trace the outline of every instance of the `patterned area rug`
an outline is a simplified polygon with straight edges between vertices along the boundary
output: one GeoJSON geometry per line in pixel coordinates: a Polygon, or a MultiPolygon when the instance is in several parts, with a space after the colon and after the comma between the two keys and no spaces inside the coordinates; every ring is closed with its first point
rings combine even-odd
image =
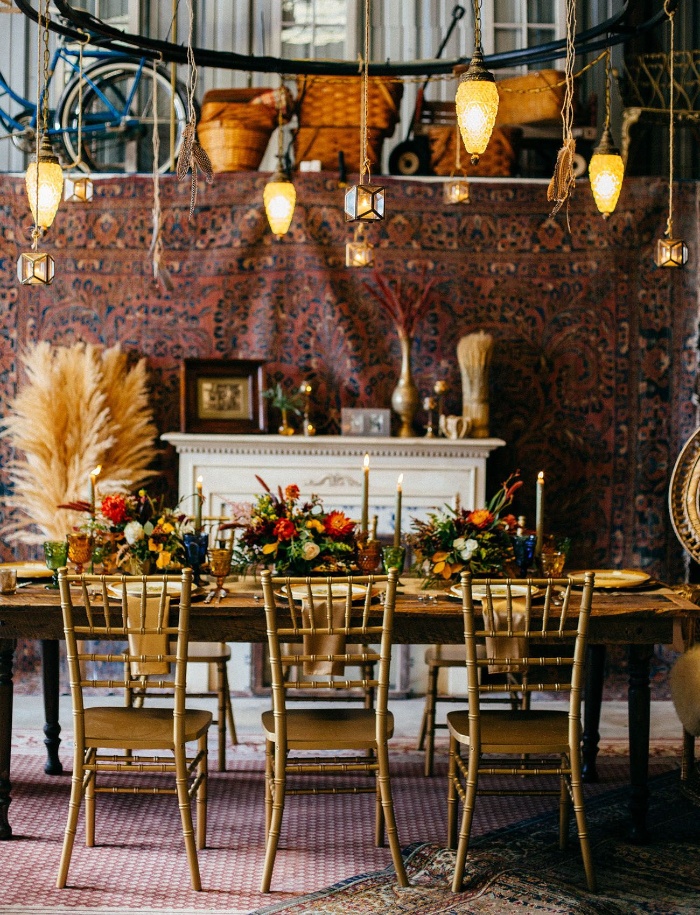
{"type": "MultiPolygon", "coordinates": [[[[204,912],[216,915],[247,915],[273,903],[288,905],[312,892],[323,892],[331,912],[373,912],[386,907],[386,899],[360,900],[355,908],[338,907],[323,888],[344,881],[360,890],[367,879],[353,875],[380,875],[390,863],[389,849],[373,846],[374,801],[370,795],[290,799],[286,810],[270,896],[259,893],[264,853],[263,790],[264,753],[261,741],[248,740],[227,752],[228,772],[210,771],[208,847],[199,854],[204,893],[191,891],[176,802],[167,798],[99,796],[97,806],[97,848],[85,848],[82,839],[82,814],[66,890],[54,889],[68,804],[70,759],[67,743],[61,747],[66,775],[52,778],[42,773],[45,754],[40,732],[15,736],[12,761],[13,799],[9,812],[16,838],[0,844],[0,915],[193,915],[204,912]]],[[[391,753],[392,780],[399,836],[426,880],[430,866],[444,888],[447,858],[440,851],[446,832],[446,756],[438,753],[435,777],[424,779],[422,754],[397,746],[391,753]],[[439,853],[434,864],[428,864],[429,853],[417,852],[424,847],[439,853]]],[[[474,836],[495,836],[500,846],[509,842],[507,828],[525,820],[534,824],[557,803],[553,798],[503,798],[486,799],[476,808],[474,836]]],[[[627,781],[627,760],[622,756],[599,757],[600,784],[586,786],[587,803],[592,804],[602,795],[610,809],[599,831],[623,829],[627,821],[626,792],[609,794],[627,781]]],[[[544,844],[534,843],[533,869],[523,868],[517,883],[518,892],[548,864],[553,851],[545,829],[539,826],[544,844]]],[[[653,757],[649,769],[656,776],[669,771],[671,783],[678,783],[677,758],[653,757]]],[[[566,859],[574,888],[581,877],[580,858],[575,844],[566,859]]],[[[391,877],[383,877],[385,892],[398,904],[391,877]]],[[[428,912],[423,901],[410,908],[391,910],[409,913],[428,912]]],[[[445,889],[435,889],[433,893],[453,905],[445,889]]]]}
{"type": "Polygon", "coordinates": [[[392,868],[350,879],[291,903],[263,907],[251,915],[404,915],[516,915],[666,915],[697,915],[700,905],[700,811],[685,803],[679,791],[677,774],[665,774],[654,783],[650,821],[653,843],[643,848],[629,844],[619,833],[621,809],[627,802],[626,792],[616,791],[597,798],[587,805],[589,830],[592,840],[599,889],[596,894],[587,893],[576,841],[572,838],[569,849],[562,853],[557,848],[558,820],[552,813],[477,838],[467,860],[464,892],[454,895],[449,887],[454,869],[454,852],[432,843],[419,843],[405,850],[406,867],[411,887],[398,889],[392,868]]]}

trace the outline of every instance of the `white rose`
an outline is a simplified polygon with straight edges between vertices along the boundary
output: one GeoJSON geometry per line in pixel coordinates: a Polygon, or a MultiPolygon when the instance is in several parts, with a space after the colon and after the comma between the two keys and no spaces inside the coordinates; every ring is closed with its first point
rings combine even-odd
{"type": "Polygon", "coordinates": [[[466,540],[462,537],[461,537],[454,540],[452,545],[454,550],[460,552],[465,549],[466,545],[466,540]]]}
{"type": "Polygon", "coordinates": [[[465,561],[469,561],[478,548],[478,541],[474,539],[468,539],[460,553],[462,559],[465,561]]]}
{"type": "Polygon", "coordinates": [[[302,548],[302,553],[303,559],[308,561],[312,560],[318,556],[320,552],[319,546],[314,541],[307,541],[302,548]]]}
{"type": "Polygon", "coordinates": [[[141,524],[137,521],[131,521],[124,527],[124,537],[129,545],[133,545],[138,541],[144,538],[144,530],[141,524]]]}

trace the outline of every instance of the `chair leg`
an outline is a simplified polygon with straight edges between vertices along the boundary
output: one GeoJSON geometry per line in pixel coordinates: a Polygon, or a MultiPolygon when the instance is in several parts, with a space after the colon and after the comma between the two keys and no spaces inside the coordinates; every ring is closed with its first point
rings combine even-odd
{"type": "Polygon", "coordinates": [[[71,782],[71,794],[69,804],[68,817],[64,835],[64,839],[56,885],[58,889],[65,888],[73,849],[81,800],[83,791],[82,786],[84,775],[84,759],[83,750],[76,746],[74,754],[73,770],[71,782]]]}
{"type": "Polygon", "coordinates": [[[196,845],[199,850],[206,848],[207,816],[208,784],[208,737],[206,732],[198,741],[198,753],[201,757],[197,767],[197,777],[201,779],[196,791],[196,845]]]}
{"type": "Polygon", "coordinates": [[[218,707],[217,714],[218,746],[218,771],[222,772],[226,771],[226,716],[225,683],[226,679],[225,670],[225,661],[219,660],[216,664],[217,692],[218,707]]]}
{"type": "Polygon", "coordinates": [[[231,696],[226,667],[224,663],[224,688],[226,712],[226,721],[232,746],[236,746],[238,743],[237,735],[234,718],[231,696]]]}
{"type": "Polygon", "coordinates": [[[452,887],[453,892],[460,892],[462,888],[466,859],[468,851],[478,780],[478,774],[480,755],[470,744],[469,749],[469,757],[462,821],[456,857],[455,870],[452,887]]]}
{"type": "Polygon", "coordinates": [[[192,888],[196,891],[202,890],[193,826],[188,785],[186,754],[184,745],[175,746],[174,752],[176,775],[176,786],[178,802],[181,816],[183,835],[191,877],[192,888]]]}
{"type": "Polygon", "coordinates": [[[424,705],[421,722],[418,740],[416,750],[422,751],[424,748],[427,729],[427,712],[426,708],[427,702],[427,694],[426,697],[426,702],[424,705]]]}
{"type": "Polygon", "coordinates": [[[274,743],[271,741],[266,741],[265,754],[265,841],[267,842],[269,834],[272,812],[272,793],[274,789],[274,743]]]}
{"type": "Polygon", "coordinates": [[[435,733],[435,724],[438,678],[439,670],[437,666],[429,666],[428,681],[425,710],[426,720],[424,773],[426,777],[433,776],[434,747],[435,733]]]}
{"type": "Polygon", "coordinates": [[[383,847],[385,844],[385,823],[383,811],[381,793],[379,781],[377,776],[376,781],[375,804],[375,843],[376,847],[383,847]]]}
{"type": "Polygon", "coordinates": [[[386,741],[382,741],[377,745],[378,779],[387,836],[399,887],[405,887],[409,885],[405,870],[396,826],[390,782],[388,748],[386,741]]]}
{"type": "Polygon", "coordinates": [[[267,832],[266,848],[263,875],[261,883],[261,892],[266,893],[270,891],[271,880],[279,839],[284,808],[286,783],[286,749],[275,745],[274,750],[274,770],[272,788],[270,823],[267,832]]]}
{"type": "Polygon", "coordinates": [[[451,849],[455,849],[457,845],[457,828],[458,796],[456,787],[457,769],[457,756],[459,752],[459,746],[457,740],[450,734],[448,773],[447,825],[447,847],[451,849]]]}
{"type": "Polygon", "coordinates": [[[581,756],[579,747],[577,743],[570,753],[571,760],[571,790],[579,840],[588,889],[592,892],[596,892],[596,882],[586,822],[581,772],[581,756]]]}
{"type": "MultiPolygon", "coordinates": [[[[566,777],[562,775],[560,778],[560,793],[559,816],[559,847],[561,851],[565,850],[568,844],[569,819],[570,811],[570,800],[568,782],[566,777]]],[[[566,764],[562,760],[562,765],[566,764]]]]}
{"type": "MultiPolygon", "coordinates": [[[[94,847],[95,843],[95,794],[97,773],[93,771],[89,776],[89,780],[85,788],[85,841],[86,847],[94,847]]],[[[96,758],[96,751],[94,748],[87,751],[86,758],[86,763],[94,763],[96,758]]]]}

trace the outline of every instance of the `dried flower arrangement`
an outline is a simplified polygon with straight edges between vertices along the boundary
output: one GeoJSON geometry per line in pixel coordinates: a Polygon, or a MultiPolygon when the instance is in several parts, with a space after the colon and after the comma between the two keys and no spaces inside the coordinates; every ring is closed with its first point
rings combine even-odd
{"type": "Polygon", "coordinates": [[[411,338],[419,321],[430,306],[430,294],[436,282],[436,276],[427,277],[429,265],[425,263],[420,282],[405,284],[398,277],[393,287],[380,271],[375,269],[373,273],[377,289],[365,281],[364,286],[377,300],[395,323],[399,337],[411,338]]]}

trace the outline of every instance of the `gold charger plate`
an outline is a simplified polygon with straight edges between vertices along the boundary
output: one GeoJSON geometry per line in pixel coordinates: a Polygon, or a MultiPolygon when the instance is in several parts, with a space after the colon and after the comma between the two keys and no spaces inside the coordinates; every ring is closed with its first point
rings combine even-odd
{"type": "MultiPolygon", "coordinates": [[[[507,586],[504,584],[491,584],[490,588],[491,592],[492,598],[497,600],[506,599],[507,595],[507,586]]],[[[487,592],[487,585],[472,584],[472,594],[473,600],[480,601],[485,599],[487,592]]],[[[523,585],[512,585],[510,589],[513,598],[517,598],[524,597],[527,593],[527,586],[523,585]]],[[[462,597],[461,586],[453,585],[446,594],[461,601],[462,597]]],[[[536,588],[532,588],[532,596],[535,597],[543,593],[541,589],[536,588]]]]}
{"type": "MultiPolygon", "coordinates": [[[[178,581],[174,581],[167,584],[167,592],[172,602],[178,602],[182,592],[182,582],[178,581]]],[[[143,585],[142,581],[137,579],[133,582],[126,583],[127,595],[141,597],[143,585]]],[[[156,581],[146,583],[146,591],[147,597],[159,597],[162,589],[162,582],[156,581]]],[[[110,597],[117,600],[121,600],[122,596],[122,585],[113,583],[107,586],[107,591],[110,597]]],[[[192,587],[191,596],[193,600],[205,594],[207,589],[201,587],[192,587]]]]}
{"type": "MultiPolygon", "coordinates": [[[[308,598],[308,591],[306,585],[300,585],[291,587],[291,592],[292,598],[296,601],[302,601],[308,598]]],[[[327,596],[327,586],[325,582],[311,585],[312,597],[322,599],[327,596]]],[[[348,591],[348,587],[347,583],[339,583],[332,586],[332,593],[334,598],[338,599],[347,597],[348,591]]],[[[353,584],[352,587],[352,602],[364,600],[367,590],[366,586],[353,584]]],[[[286,590],[280,590],[275,593],[286,600],[287,597],[286,590]]]]}
{"type": "Polygon", "coordinates": [[[42,578],[51,578],[53,574],[42,562],[23,561],[19,562],[8,562],[0,563],[0,568],[16,568],[17,578],[21,579],[42,578]]]}
{"type": "Polygon", "coordinates": [[[639,587],[651,580],[651,575],[640,570],[622,569],[592,569],[579,572],[571,573],[570,577],[576,586],[583,586],[585,571],[595,572],[594,588],[617,590],[639,587]]]}

